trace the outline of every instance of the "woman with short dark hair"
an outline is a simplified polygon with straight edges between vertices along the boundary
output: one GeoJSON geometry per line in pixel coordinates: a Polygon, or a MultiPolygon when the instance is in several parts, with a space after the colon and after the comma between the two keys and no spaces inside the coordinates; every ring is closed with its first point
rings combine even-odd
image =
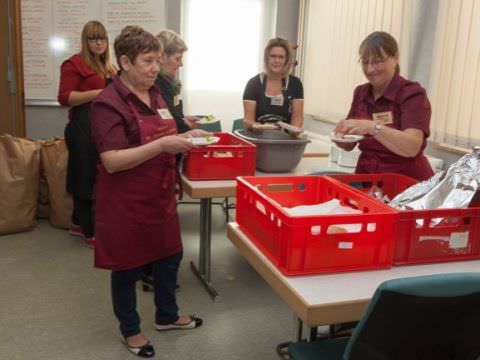
{"type": "Polygon", "coordinates": [[[164,99],[154,84],[160,65],[161,46],[155,37],[138,26],[126,26],[116,39],[114,46],[120,73],[92,104],[91,115],[94,138],[101,158],[97,186],[95,267],[112,270],[111,277],[112,300],[114,312],[120,323],[120,330],[129,351],[141,357],[152,357],[156,352],[140,328],[140,318],[136,309],[136,281],[140,279],[145,265],[153,263],[155,314],[155,328],[160,331],[174,329],[191,329],[201,326],[202,320],[194,316],[179,316],[175,293],[178,269],[183,253],[175,196],[175,188],[179,179],[175,158],[176,154],[187,151],[193,147],[188,137],[209,135],[201,130],[193,130],[178,135],[175,122],[164,99]]]}

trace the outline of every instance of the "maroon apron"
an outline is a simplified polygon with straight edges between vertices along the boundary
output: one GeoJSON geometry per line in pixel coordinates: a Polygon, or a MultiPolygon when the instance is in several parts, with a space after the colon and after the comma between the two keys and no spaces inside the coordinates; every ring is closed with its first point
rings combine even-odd
{"type": "MultiPolygon", "coordinates": [[[[179,220],[176,208],[175,191],[178,173],[174,154],[163,153],[131,169],[109,174],[101,164],[99,171],[96,193],[95,254],[95,267],[117,270],[132,269],[175,254],[182,251],[179,220]]],[[[140,131],[141,143],[145,144],[160,137],[173,134],[177,132],[174,118],[163,119],[159,114],[151,115],[140,115],[133,104],[129,103],[137,121],[140,131]]],[[[159,108],[166,109],[167,107],[163,99],[159,97],[159,108]]]]}

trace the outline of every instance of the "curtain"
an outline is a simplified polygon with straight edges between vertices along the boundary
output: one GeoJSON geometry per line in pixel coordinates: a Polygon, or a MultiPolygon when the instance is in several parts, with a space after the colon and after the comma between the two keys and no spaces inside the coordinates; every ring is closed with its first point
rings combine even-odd
{"type": "Polygon", "coordinates": [[[430,95],[433,112],[431,129],[434,141],[444,145],[468,149],[475,145],[480,145],[480,1],[470,0],[442,0],[439,4],[439,9],[431,78],[430,95]]]}

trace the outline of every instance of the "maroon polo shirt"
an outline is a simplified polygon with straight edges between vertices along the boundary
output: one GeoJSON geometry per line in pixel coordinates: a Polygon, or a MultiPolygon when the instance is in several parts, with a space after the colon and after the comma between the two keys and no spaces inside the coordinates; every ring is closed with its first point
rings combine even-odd
{"type": "Polygon", "coordinates": [[[424,134],[424,140],[418,154],[412,158],[407,158],[393,153],[379,142],[372,136],[368,136],[359,144],[359,148],[362,152],[357,167],[357,172],[363,173],[386,172],[398,172],[422,180],[427,179],[433,173],[429,164],[423,155],[423,151],[427,144],[426,140],[430,134],[429,129],[431,113],[431,107],[425,90],[419,83],[407,80],[399,75],[395,75],[383,95],[376,100],[374,98],[371,84],[367,83],[359,86],[355,89],[352,104],[347,119],[373,119],[372,113],[392,112],[393,123],[387,126],[402,130],[412,128],[421,130],[424,134]]]}
{"type": "Polygon", "coordinates": [[[90,116],[93,136],[99,153],[111,150],[116,150],[138,146],[141,144],[139,127],[132,108],[133,106],[140,115],[155,115],[158,107],[158,102],[160,94],[157,88],[153,85],[149,90],[151,109],[124,85],[119,76],[116,76],[103,92],[92,101],[90,116]]]}

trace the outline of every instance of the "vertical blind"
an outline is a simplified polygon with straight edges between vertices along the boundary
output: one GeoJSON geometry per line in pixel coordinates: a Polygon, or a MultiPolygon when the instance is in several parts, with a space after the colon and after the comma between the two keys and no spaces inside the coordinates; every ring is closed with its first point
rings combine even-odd
{"type": "Polygon", "coordinates": [[[440,4],[435,43],[430,90],[430,97],[432,104],[432,129],[433,141],[462,148],[470,148],[474,145],[480,145],[480,1],[470,0],[442,0],[440,4]]]}
{"type": "Polygon", "coordinates": [[[304,45],[303,81],[305,90],[305,112],[325,120],[335,122],[346,116],[351,102],[355,86],[366,81],[358,61],[358,49],[361,42],[369,33],[378,30],[386,31],[392,34],[399,43],[400,51],[400,65],[402,74],[408,73],[408,53],[410,37],[408,31],[411,18],[411,1],[395,0],[307,0],[306,38],[304,45]]]}

